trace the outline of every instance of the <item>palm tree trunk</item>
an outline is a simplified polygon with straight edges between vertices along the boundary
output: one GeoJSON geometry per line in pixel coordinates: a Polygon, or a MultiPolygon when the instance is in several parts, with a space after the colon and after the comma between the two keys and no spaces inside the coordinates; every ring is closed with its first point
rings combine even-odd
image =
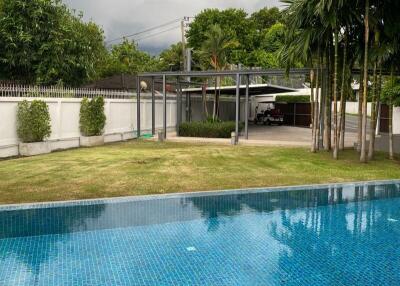
{"type": "Polygon", "coordinates": [[[205,121],[207,119],[209,115],[208,116],[207,99],[207,85],[205,82],[203,85],[202,94],[203,110],[203,115],[205,121]]]}
{"type": "Polygon", "coordinates": [[[221,88],[221,79],[219,76],[217,80],[218,81],[217,83],[218,91],[216,101],[216,119],[220,118],[219,117],[220,102],[221,88]]]}
{"type": "Polygon", "coordinates": [[[318,151],[319,149],[319,139],[320,131],[319,133],[320,120],[319,122],[320,114],[319,104],[320,90],[320,65],[321,65],[320,61],[320,57],[319,48],[318,51],[318,60],[317,64],[316,83],[316,89],[315,106],[314,111],[315,115],[314,120],[314,126],[313,124],[315,137],[314,142],[315,150],[318,151]]]}
{"type": "Polygon", "coordinates": [[[345,131],[346,125],[346,105],[347,107],[346,97],[343,103],[343,108],[341,111],[341,118],[343,118],[343,120],[341,120],[340,127],[339,148],[340,150],[344,150],[345,146],[345,139],[346,129],[345,131]]]}
{"type": "Polygon", "coordinates": [[[364,86],[364,80],[363,82],[364,70],[363,65],[361,65],[360,74],[359,92],[358,99],[358,135],[357,150],[360,154],[361,150],[362,138],[362,114],[363,107],[362,109],[363,96],[364,90],[363,92],[364,86]]]}
{"type": "Polygon", "coordinates": [[[340,134],[339,141],[339,150],[343,150],[344,148],[344,140],[345,124],[346,100],[345,96],[346,94],[345,90],[347,82],[346,76],[347,54],[347,32],[345,34],[344,43],[343,58],[342,77],[341,90],[340,109],[340,113],[339,134],[340,134]]]}
{"type": "MultiPolygon", "coordinates": [[[[393,132],[393,108],[392,97],[391,99],[390,97],[388,106],[389,110],[389,159],[392,160],[394,159],[393,132]]],[[[390,78],[392,86],[394,85],[394,67],[392,62],[391,70],[391,74],[390,78]]]]}
{"type": "Polygon", "coordinates": [[[218,89],[217,77],[215,77],[215,81],[214,85],[215,91],[214,89],[214,94],[213,111],[213,120],[217,119],[216,118],[217,104],[217,87],[218,89]]]}
{"type": "Polygon", "coordinates": [[[389,108],[389,156],[390,160],[394,160],[394,156],[393,139],[393,104],[390,103],[389,108]]]}
{"type": "Polygon", "coordinates": [[[377,119],[376,106],[378,105],[377,98],[378,85],[377,68],[377,63],[376,60],[374,64],[373,75],[373,79],[374,83],[373,90],[373,96],[371,109],[372,115],[371,113],[370,132],[370,139],[368,153],[368,160],[372,160],[374,156],[375,140],[375,134],[377,122],[376,119],[377,119]]]}
{"type": "Polygon", "coordinates": [[[331,96],[331,89],[332,91],[331,84],[331,77],[328,73],[328,79],[326,84],[327,86],[327,92],[325,100],[324,117],[324,148],[327,152],[331,150],[331,119],[330,121],[332,103],[331,96]]]}
{"type": "Polygon", "coordinates": [[[331,44],[328,45],[327,58],[328,76],[327,89],[327,93],[325,102],[324,117],[324,148],[327,152],[331,150],[331,121],[332,99],[332,73],[331,75],[332,69],[332,53],[331,44]]]}
{"type": "Polygon", "coordinates": [[[339,59],[338,51],[339,51],[338,47],[339,43],[338,38],[338,29],[336,25],[334,35],[335,48],[334,63],[334,80],[333,89],[334,111],[334,144],[333,157],[334,159],[338,159],[338,124],[337,109],[338,81],[338,57],[339,59]]]}
{"type": "Polygon", "coordinates": [[[315,145],[315,135],[314,131],[315,119],[315,107],[314,88],[314,70],[313,68],[310,72],[310,79],[311,97],[311,115],[312,133],[312,137],[311,152],[314,153],[316,152],[315,145]]]}
{"type": "Polygon", "coordinates": [[[365,15],[364,24],[365,28],[364,51],[364,80],[363,100],[362,135],[360,162],[366,163],[367,161],[366,153],[367,133],[367,104],[368,82],[368,60],[369,38],[369,0],[366,0],[365,5],[365,15]]]}

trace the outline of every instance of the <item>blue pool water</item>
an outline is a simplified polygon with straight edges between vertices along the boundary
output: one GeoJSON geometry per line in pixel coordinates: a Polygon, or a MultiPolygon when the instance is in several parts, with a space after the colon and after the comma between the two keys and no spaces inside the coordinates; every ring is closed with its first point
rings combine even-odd
{"type": "Polygon", "coordinates": [[[0,285],[400,285],[400,182],[367,183],[281,189],[238,191],[218,193],[179,195],[54,204],[11,206],[0,207],[0,285]]]}

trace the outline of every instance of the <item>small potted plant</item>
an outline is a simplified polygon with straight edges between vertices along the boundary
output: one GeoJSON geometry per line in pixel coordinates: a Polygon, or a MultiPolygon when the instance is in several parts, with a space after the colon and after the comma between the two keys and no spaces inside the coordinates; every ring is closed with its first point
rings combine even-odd
{"type": "Polygon", "coordinates": [[[84,98],[81,103],[80,112],[80,130],[81,134],[80,141],[80,146],[87,147],[103,145],[104,143],[104,129],[106,121],[106,117],[104,111],[104,101],[103,97],[96,97],[91,100],[84,98]]]}
{"type": "Polygon", "coordinates": [[[42,154],[51,153],[49,142],[44,140],[51,135],[51,129],[49,109],[46,103],[40,100],[35,100],[31,102],[24,100],[18,104],[17,117],[17,134],[20,139],[19,152],[21,156],[32,156],[42,154]]]}

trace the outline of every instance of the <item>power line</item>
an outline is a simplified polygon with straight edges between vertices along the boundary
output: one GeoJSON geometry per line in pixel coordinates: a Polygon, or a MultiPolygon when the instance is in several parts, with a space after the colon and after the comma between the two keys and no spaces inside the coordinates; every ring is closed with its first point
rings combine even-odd
{"type": "Polygon", "coordinates": [[[113,42],[121,40],[125,38],[128,38],[136,36],[152,31],[163,27],[168,26],[174,23],[182,20],[183,19],[180,18],[176,19],[154,27],[141,31],[128,35],[127,35],[120,37],[107,41],[106,40],[106,44],[109,44],[113,42]]]}
{"type": "Polygon", "coordinates": [[[155,36],[171,31],[179,28],[182,26],[178,25],[180,26],[175,26],[166,30],[161,31],[150,35],[146,36],[136,39],[133,39],[137,42],[138,42],[145,39],[150,38],[154,36],[155,36]]]}

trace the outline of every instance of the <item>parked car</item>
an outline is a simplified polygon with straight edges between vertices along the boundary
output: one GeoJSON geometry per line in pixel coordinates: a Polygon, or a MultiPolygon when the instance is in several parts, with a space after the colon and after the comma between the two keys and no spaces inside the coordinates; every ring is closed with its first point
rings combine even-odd
{"type": "Polygon", "coordinates": [[[274,104],[270,102],[261,102],[256,107],[256,115],[254,120],[254,124],[256,124],[260,123],[266,125],[271,125],[273,124],[282,125],[284,121],[284,116],[282,112],[278,109],[276,109],[274,104]]]}

